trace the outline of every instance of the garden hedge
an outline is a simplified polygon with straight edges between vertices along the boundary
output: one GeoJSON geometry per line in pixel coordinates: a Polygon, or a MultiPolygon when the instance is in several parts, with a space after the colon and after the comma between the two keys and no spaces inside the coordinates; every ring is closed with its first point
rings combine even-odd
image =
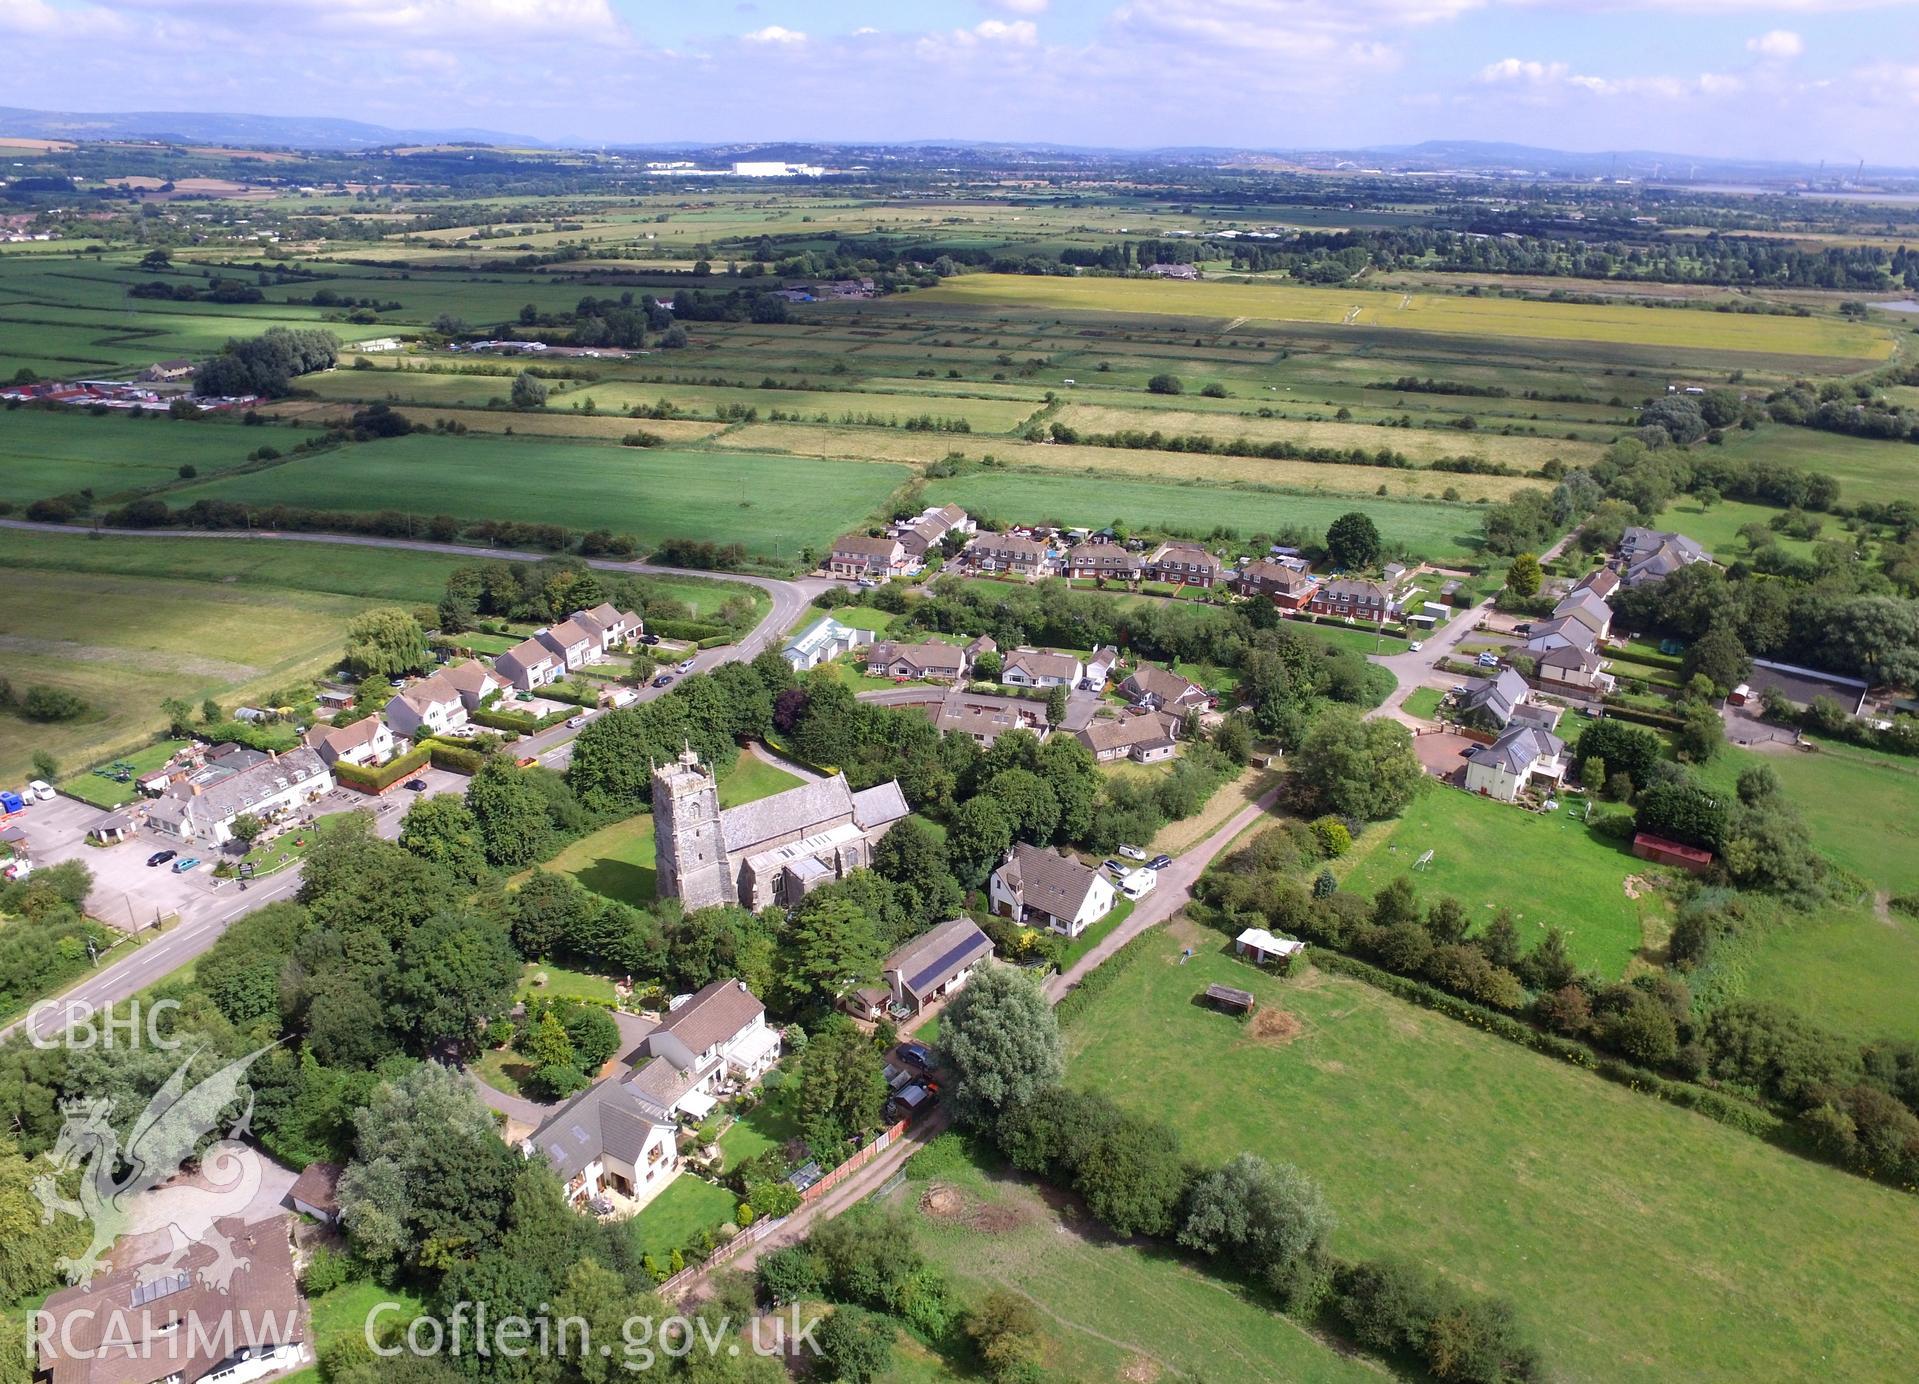
{"type": "Polygon", "coordinates": [[[342,784],[365,792],[378,793],[427,764],[431,757],[431,749],[424,744],[392,760],[375,770],[343,762],[336,763],[332,769],[335,779],[342,784]]]}

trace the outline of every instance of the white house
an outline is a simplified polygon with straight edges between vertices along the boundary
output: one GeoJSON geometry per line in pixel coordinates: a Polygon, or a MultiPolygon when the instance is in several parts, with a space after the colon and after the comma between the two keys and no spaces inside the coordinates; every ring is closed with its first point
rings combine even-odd
{"type": "Polygon", "coordinates": [[[643,620],[634,612],[621,612],[609,602],[603,602],[591,609],[572,612],[570,619],[584,628],[597,634],[602,653],[629,646],[644,633],[643,620]]]}
{"type": "Polygon", "coordinates": [[[437,672],[415,682],[391,697],[386,709],[386,718],[395,735],[409,739],[423,731],[435,734],[445,733],[467,725],[468,709],[460,691],[444,673],[437,672]]]}
{"type": "Polygon", "coordinates": [[[570,616],[559,624],[536,631],[534,638],[561,662],[566,670],[573,671],[603,658],[605,647],[601,632],[596,622],[590,625],[570,616]]]}
{"type": "Polygon", "coordinates": [[[786,642],[782,650],[782,658],[797,671],[807,671],[823,663],[832,661],[856,648],[874,643],[874,632],[847,625],[830,617],[822,616],[786,642]]]}
{"type": "Polygon", "coordinates": [[[781,1051],[781,1034],[765,1023],[765,1008],[741,980],[721,980],[677,1001],[668,1016],[645,1039],[641,1049],[644,1059],[627,1081],[643,1103],[661,1118],[684,1116],[699,1120],[712,1110],[719,1095],[751,1085],[777,1062],[781,1051]]]}
{"type": "Polygon", "coordinates": [[[336,784],[324,761],[314,750],[302,747],[273,757],[243,750],[216,761],[170,786],[147,811],[147,826],[153,833],[187,843],[217,846],[232,838],[232,823],[243,814],[272,822],[329,793],[336,784]],[[235,762],[246,758],[244,767],[235,762]]]}
{"type": "Polygon", "coordinates": [[[318,753],[329,768],[341,762],[363,767],[379,766],[392,756],[395,744],[393,733],[383,719],[377,716],[368,716],[347,725],[336,727],[321,723],[311,728],[304,737],[304,745],[318,753]]]}
{"type": "Polygon", "coordinates": [[[509,686],[522,691],[531,691],[561,679],[565,670],[563,662],[537,637],[528,639],[495,658],[494,671],[509,686]]]}
{"type": "Polygon", "coordinates": [[[1075,938],[1113,909],[1117,897],[1112,881],[1067,854],[1019,842],[992,875],[989,887],[990,907],[995,914],[1075,938]]]}
{"type": "Polygon", "coordinates": [[[1020,648],[1003,656],[1000,681],[1008,685],[1041,688],[1057,686],[1075,687],[1085,674],[1084,665],[1075,655],[1020,648]]]}
{"type": "Polygon", "coordinates": [[[468,659],[456,664],[447,664],[437,675],[456,691],[468,712],[476,710],[489,698],[505,690],[508,684],[484,664],[475,659],[468,659]]]}
{"type": "Polygon", "coordinates": [[[1465,777],[1466,789],[1506,802],[1514,802],[1528,788],[1555,788],[1566,772],[1565,743],[1550,732],[1532,727],[1522,727],[1508,731],[1491,745],[1480,747],[1468,761],[1465,777]]]}
{"type": "Polygon", "coordinates": [[[659,1116],[631,1089],[629,1080],[595,1082],[556,1110],[520,1148],[525,1157],[544,1157],[562,1182],[568,1201],[577,1204],[609,1193],[639,1201],[649,1200],[673,1180],[681,1168],[677,1150],[678,1126],[671,1118],[659,1116]]]}

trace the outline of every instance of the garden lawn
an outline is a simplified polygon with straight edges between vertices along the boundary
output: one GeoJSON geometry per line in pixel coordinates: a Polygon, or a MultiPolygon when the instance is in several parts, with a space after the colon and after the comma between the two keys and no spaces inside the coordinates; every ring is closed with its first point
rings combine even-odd
{"type": "Polygon", "coordinates": [[[799,1118],[796,1107],[797,1084],[790,1083],[771,1093],[753,1109],[734,1123],[719,1140],[725,1167],[729,1169],[800,1136],[799,1118]]]}
{"type": "MultiPolygon", "coordinates": [[[[595,832],[571,844],[540,867],[550,872],[570,875],[591,891],[644,908],[656,899],[654,827],[650,813],[641,813],[595,832]]],[[[744,753],[719,782],[721,807],[737,806],[798,785],[802,780],[784,770],[744,753]]]]}
{"type": "Polygon", "coordinates": [[[1445,694],[1439,689],[1427,687],[1414,688],[1403,704],[1403,709],[1408,715],[1425,720],[1434,720],[1445,694]]]}
{"type": "Polygon", "coordinates": [[[481,1080],[494,1089],[516,1097],[535,1099],[525,1085],[534,1073],[533,1065],[525,1057],[509,1048],[487,1049],[471,1065],[471,1069],[481,1080]]]}
{"type": "Polygon", "coordinates": [[[1126,479],[1104,474],[1088,477],[992,469],[931,481],[926,492],[929,503],[957,503],[971,512],[1006,522],[1057,522],[1067,525],[1103,525],[1119,519],[1137,528],[1163,528],[1186,533],[1207,534],[1221,526],[1242,535],[1302,529],[1319,534],[1338,516],[1357,509],[1373,517],[1389,549],[1436,558],[1458,558],[1476,550],[1481,514],[1471,506],[1438,502],[1299,493],[1202,484],[1171,484],[1146,478],[1126,479]]]}
{"type": "Polygon", "coordinates": [[[1412,879],[1423,901],[1449,895],[1459,899],[1477,926],[1490,922],[1499,908],[1511,908],[1524,950],[1538,943],[1550,925],[1563,930],[1570,955],[1579,965],[1618,978],[1637,952],[1661,945],[1668,930],[1667,908],[1657,892],[1629,900],[1622,885],[1628,876],[1653,871],[1618,844],[1590,832],[1565,804],[1553,814],[1538,814],[1455,789],[1429,785],[1397,820],[1368,827],[1340,867],[1343,888],[1371,894],[1404,873],[1412,879]],[[1435,853],[1429,867],[1415,872],[1413,864],[1428,849],[1435,853]]]}
{"type": "Polygon", "coordinates": [[[968,1205],[992,1214],[988,1225],[968,1217],[938,1218],[919,1208],[930,1183],[909,1161],[909,1181],[884,1204],[913,1216],[920,1250],[955,1279],[963,1301],[973,1306],[995,1289],[1007,1288],[1029,1298],[1039,1311],[1047,1343],[1042,1378],[1081,1381],[1184,1379],[1202,1363],[1205,1379],[1281,1384],[1352,1384],[1389,1378],[1368,1362],[1343,1356],[1227,1281],[1198,1271],[1162,1248],[1105,1235],[1089,1225],[1083,1213],[999,1168],[968,1158],[941,1166],[931,1180],[960,1190],[968,1205]]]}
{"type": "Polygon", "coordinates": [[[137,780],[140,775],[163,766],[189,741],[171,739],[158,742],[119,756],[119,761],[132,767],[128,781],[122,782],[89,772],[78,774],[57,785],[61,792],[105,809],[117,808],[133,800],[138,795],[137,780]]]}
{"type": "Polygon", "coordinates": [[[382,1313],[378,1323],[379,1328],[403,1327],[425,1308],[423,1300],[405,1288],[384,1285],[367,1280],[356,1279],[309,1300],[311,1336],[317,1354],[324,1354],[328,1347],[351,1338],[363,1340],[368,1316],[379,1306],[386,1303],[397,1304],[401,1310],[382,1313]]]}
{"type": "Polygon", "coordinates": [[[611,1004],[616,1000],[615,981],[610,977],[574,970],[544,962],[527,962],[521,971],[520,994],[522,999],[537,995],[545,999],[578,1000],[599,1004],[611,1004]],[[535,976],[546,976],[545,985],[535,984],[535,976]]]}
{"type": "Polygon", "coordinates": [[[1215,1165],[1246,1149],[1296,1164],[1324,1185],[1342,1220],[1333,1247],[1342,1255],[1404,1254],[1465,1284],[1509,1297],[1528,1333],[1545,1350],[1551,1378],[1599,1381],[1901,1380],[1919,1344],[1919,1317],[1911,1311],[1909,1266],[1919,1254],[1919,1199],[1797,1155],[1361,984],[1314,970],[1281,982],[1229,957],[1225,937],[1189,925],[1149,935],[1141,955],[1068,1029],[1068,1079],[1174,1125],[1187,1156],[1215,1165]],[[1300,1025],[1291,1041],[1256,1040],[1250,1024],[1199,1006],[1194,998],[1213,981],[1253,990],[1266,1013],[1286,1012],[1300,1025]],[[1198,945],[1198,956],[1178,965],[1181,945],[1198,945]]]}
{"type": "Polygon", "coordinates": [[[873,513],[910,472],[900,466],[722,452],[627,448],[577,440],[483,436],[412,435],[289,460],[273,467],[176,489],[167,496],[176,505],[207,498],[261,505],[281,504],[347,512],[388,509],[418,514],[555,524],[574,530],[608,529],[633,536],[648,549],[669,538],[741,544],[753,555],[792,561],[803,545],[821,546],[873,513]]]}
{"type": "Polygon", "coordinates": [[[1066,943],[1061,949],[1058,966],[1061,972],[1066,971],[1107,936],[1117,929],[1135,908],[1135,901],[1118,894],[1116,904],[1106,916],[1083,931],[1080,936],[1066,943]]]}
{"type": "Polygon", "coordinates": [[[632,1227],[641,1252],[662,1260],[674,1250],[682,1248],[701,1230],[715,1228],[731,1220],[739,1199],[729,1190],[683,1171],[632,1219],[632,1227]]]}

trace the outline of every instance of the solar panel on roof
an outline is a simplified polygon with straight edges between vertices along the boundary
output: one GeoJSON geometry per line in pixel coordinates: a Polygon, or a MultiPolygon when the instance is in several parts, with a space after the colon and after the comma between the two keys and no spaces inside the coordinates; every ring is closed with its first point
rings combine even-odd
{"type": "Polygon", "coordinates": [[[970,952],[976,949],[982,938],[976,935],[968,938],[948,949],[936,962],[923,967],[906,981],[907,988],[917,991],[935,980],[949,967],[957,963],[970,952]]]}

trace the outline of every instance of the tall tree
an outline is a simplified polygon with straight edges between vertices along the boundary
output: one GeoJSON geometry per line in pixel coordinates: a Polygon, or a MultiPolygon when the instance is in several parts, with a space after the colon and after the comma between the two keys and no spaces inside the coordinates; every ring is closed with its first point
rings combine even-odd
{"type": "Polygon", "coordinates": [[[1349,569],[1362,570],[1374,566],[1383,552],[1383,541],[1372,518],[1362,511],[1350,511],[1334,519],[1327,531],[1325,541],[1328,557],[1337,566],[1349,569]]]}
{"type": "Polygon", "coordinates": [[[976,974],[950,1003],[942,1023],[941,1048],[956,1077],[950,1095],[954,1115],[962,1124],[991,1128],[1004,1110],[1058,1084],[1064,1069],[1057,1017],[1035,979],[1015,967],[991,964],[976,974]]]}

